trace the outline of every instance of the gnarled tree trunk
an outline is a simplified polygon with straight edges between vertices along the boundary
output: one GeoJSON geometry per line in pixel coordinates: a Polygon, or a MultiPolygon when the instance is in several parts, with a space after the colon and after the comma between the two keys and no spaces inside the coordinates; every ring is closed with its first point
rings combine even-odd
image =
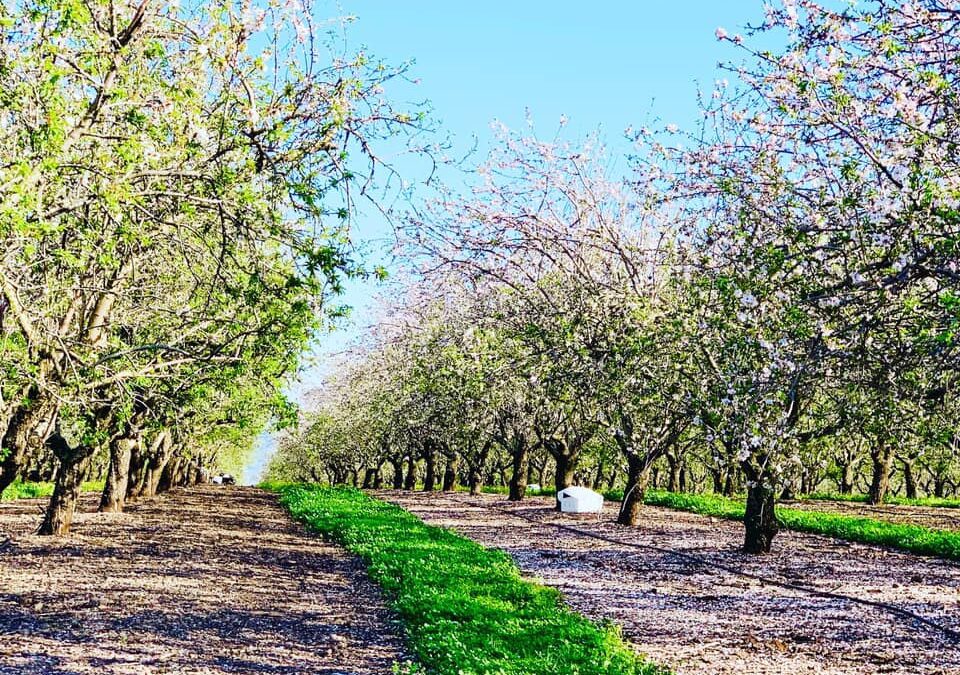
{"type": "Polygon", "coordinates": [[[56,406],[50,402],[42,400],[42,394],[33,387],[26,393],[27,401],[16,405],[16,409],[6,418],[7,422],[0,443],[0,493],[16,480],[21,471],[29,449],[34,444],[42,444],[48,426],[56,415],[56,406]]]}
{"type": "Polygon", "coordinates": [[[468,479],[471,495],[478,495],[482,493],[484,482],[484,470],[492,445],[492,441],[486,441],[478,452],[472,454],[469,458],[469,474],[468,479]]]}
{"type": "Polygon", "coordinates": [[[416,459],[412,451],[411,452],[407,460],[407,472],[403,486],[405,490],[414,490],[416,485],[417,475],[417,468],[416,459]]]}
{"type": "Polygon", "coordinates": [[[389,460],[393,468],[392,484],[392,488],[396,490],[402,489],[404,484],[403,461],[403,457],[394,457],[389,460]]]}
{"type": "Polygon", "coordinates": [[[161,440],[159,446],[159,451],[149,460],[143,496],[151,497],[157,494],[157,490],[162,476],[168,462],[172,456],[174,448],[173,444],[173,440],[169,430],[164,430],[161,434],[161,440]]]}
{"type": "Polygon", "coordinates": [[[672,492],[676,492],[680,490],[680,472],[681,466],[679,458],[672,453],[668,453],[666,456],[669,468],[668,491],[672,492]]]}
{"type": "Polygon", "coordinates": [[[122,512],[124,508],[129,477],[132,451],[138,440],[134,434],[119,435],[112,439],[109,446],[110,460],[99,508],[99,512],[122,512]]]}
{"type": "Polygon", "coordinates": [[[424,478],[423,491],[427,492],[431,492],[435,490],[437,479],[437,448],[435,443],[431,440],[427,440],[424,444],[425,475],[424,478]]]}
{"type": "Polygon", "coordinates": [[[913,470],[913,464],[912,460],[906,459],[902,459],[904,481],[906,496],[909,499],[917,499],[917,485],[913,470]]]}
{"type": "Polygon", "coordinates": [[[442,488],[442,492],[448,492],[456,490],[457,486],[460,457],[459,453],[454,453],[450,458],[447,464],[444,472],[442,488]]]}
{"type": "Polygon", "coordinates": [[[855,472],[855,465],[851,462],[845,462],[838,465],[840,472],[838,488],[841,494],[848,495],[852,493],[854,488],[855,472]]]}
{"type": "Polygon", "coordinates": [[[81,489],[83,478],[95,448],[82,444],[72,448],[59,433],[55,433],[48,439],[47,444],[59,461],[53,494],[46,510],[44,519],[38,531],[42,535],[64,535],[69,533],[81,489]]]}
{"type": "Polygon", "coordinates": [[[638,523],[646,489],[649,478],[649,465],[644,457],[636,453],[627,453],[628,469],[628,476],[620,511],[616,522],[623,525],[634,526],[638,523]]]}
{"type": "Polygon", "coordinates": [[[527,439],[523,436],[518,434],[514,436],[511,449],[512,461],[512,473],[509,485],[509,490],[508,501],[520,501],[524,498],[527,487],[527,482],[529,474],[529,449],[527,439]]]}
{"type": "Polygon", "coordinates": [[[885,439],[878,442],[871,451],[872,470],[871,483],[868,496],[868,503],[875,505],[882,504],[885,500],[889,491],[890,477],[894,455],[892,444],[887,443],[885,439]]]}
{"type": "Polygon", "coordinates": [[[744,520],[745,530],[744,551],[748,553],[760,554],[769,552],[774,538],[780,530],[775,511],[775,494],[771,476],[765,470],[766,458],[761,458],[758,467],[749,462],[743,462],[742,467],[748,479],[748,486],[746,508],[744,520]]]}

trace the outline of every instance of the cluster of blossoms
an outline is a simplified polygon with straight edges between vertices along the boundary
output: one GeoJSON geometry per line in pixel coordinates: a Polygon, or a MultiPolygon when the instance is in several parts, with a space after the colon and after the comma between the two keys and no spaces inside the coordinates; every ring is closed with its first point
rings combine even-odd
{"type": "MultiPolygon", "coordinates": [[[[401,431],[380,444],[382,462],[425,462],[431,475],[439,461],[468,472],[473,487],[497,465],[516,488],[529,462],[550,462],[559,488],[586,471],[600,477],[611,465],[626,473],[622,522],[636,522],[636,496],[662,468],[672,489],[696,478],[728,493],[747,488],[746,549],[766,551],[777,529],[773,514],[776,491],[817,484],[832,466],[842,489],[851,489],[852,448],[867,448],[871,497],[881,500],[888,489],[894,457],[907,468],[958,438],[956,422],[960,301],[960,171],[954,146],[960,123],[960,6],[956,0],[874,1],[833,10],[810,0],[788,0],[765,8],[764,23],[740,36],[718,28],[716,38],[736,46],[746,58],[703,99],[703,129],[687,135],[675,124],[631,131],[637,147],[631,179],[610,175],[603,147],[593,137],[580,144],[544,141],[497,126],[493,153],[476,172],[471,194],[447,188],[409,219],[401,251],[416,269],[417,302],[404,307],[399,332],[373,352],[383,356],[403,344],[406,356],[395,360],[389,386],[419,414],[397,414],[401,431]],[[779,54],[750,47],[766,33],[787,39],[779,54]]],[[[936,483],[945,472],[927,465],[936,483]]]]}

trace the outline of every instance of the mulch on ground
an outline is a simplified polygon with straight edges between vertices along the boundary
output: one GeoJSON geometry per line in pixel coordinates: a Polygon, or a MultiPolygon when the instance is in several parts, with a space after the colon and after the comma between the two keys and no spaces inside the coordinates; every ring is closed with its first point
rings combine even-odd
{"type": "Polygon", "coordinates": [[[641,527],[627,528],[615,525],[616,504],[607,504],[602,518],[561,516],[552,510],[552,499],[537,498],[513,505],[497,495],[433,494],[385,491],[377,495],[405,507],[431,524],[451,527],[483,544],[507,550],[526,574],[561,590],[569,605],[596,620],[609,619],[622,626],[625,637],[656,661],[674,668],[678,674],[861,675],[880,673],[939,675],[960,675],[960,644],[938,631],[885,610],[841,599],[828,599],[772,585],[770,581],[795,584],[874,602],[890,603],[960,632],[960,564],[796,532],[782,532],[775,541],[775,551],[767,556],[750,556],[740,552],[742,524],[646,506],[641,527]],[[670,552],[682,552],[769,580],[765,583],[674,555],[670,552]],[[648,548],[603,541],[553,527],[552,523],[574,526],[580,530],[648,548]]]}
{"type": "Polygon", "coordinates": [[[31,534],[40,520],[40,500],[0,503],[0,673],[184,673],[357,674],[392,673],[392,664],[406,658],[398,624],[356,558],[308,533],[290,520],[272,494],[257,489],[209,486],[178,491],[134,505],[124,514],[95,514],[95,496],[86,496],[70,537],[55,540],[31,534]]]}

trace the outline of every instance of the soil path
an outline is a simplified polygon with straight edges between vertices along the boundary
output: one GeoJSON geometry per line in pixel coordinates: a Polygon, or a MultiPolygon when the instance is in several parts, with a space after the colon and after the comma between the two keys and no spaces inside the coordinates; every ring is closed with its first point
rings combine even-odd
{"type": "Polygon", "coordinates": [[[125,514],[95,514],[93,496],[86,496],[70,537],[54,540],[29,534],[39,521],[39,500],[0,503],[0,673],[73,673],[313,673],[326,675],[390,673],[392,664],[405,658],[396,623],[356,558],[308,533],[289,519],[272,494],[252,488],[205,487],[179,491],[135,505],[125,514]]]}
{"type": "Polygon", "coordinates": [[[877,673],[960,675],[960,646],[940,633],[885,611],[842,600],[826,599],[764,583],[658,551],[602,541],[550,526],[556,522],[621,541],[689,553],[740,571],[867,600],[894,604],[960,631],[960,565],[812,535],[784,531],[777,537],[774,554],[758,557],[741,554],[742,524],[646,506],[641,528],[625,528],[615,525],[615,505],[607,503],[603,519],[563,517],[552,511],[552,499],[532,499],[517,505],[492,495],[437,494],[382,492],[380,496],[403,506],[430,523],[454,528],[481,543],[507,550],[525,573],[560,589],[571,606],[594,619],[611,619],[623,627],[624,636],[656,661],[673,667],[678,674],[861,675],[877,673]],[[516,514],[544,522],[532,523],[516,514]]]}

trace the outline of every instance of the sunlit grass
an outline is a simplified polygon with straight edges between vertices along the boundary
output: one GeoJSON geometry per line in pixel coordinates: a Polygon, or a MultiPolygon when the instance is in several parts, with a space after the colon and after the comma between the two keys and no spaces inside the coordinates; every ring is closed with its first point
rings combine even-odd
{"type": "MultiPolygon", "coordinates": [[[[830,536],[855,542],[887,546],[915,553],[960,560],[960,534],[909,524],[892,523],[870,518],[857,517],[778,507],[777,515],[781,525],[787,529],[830,536]]],[[[716,495],[700,495],[650,491],[645,496],[645,504],[677,509],[720,518],[742,520],[745,512],[744,502],[716,495]]]]}
{"type": "MultiPolygon", "coordinates": [[[[884,499],[884,504],[924,507],[951,508],[960,508],[960,499],[954,498],[946,498],[928,497],[911,499],[897,496],[889,496],[884,499]]],[[[799,497],[800,500],[826,501],[836,501],[860,503],[867,503],[868,495],[829,493],[819,492],[799,497]]]]}
{"type": "Polygon", "coordinates": [[[613,625],[598,625],[565,607],[557,591],[522,579],[512,559],[503,552],[485,548],[449,530],[428,525],[401,508],[367,496],[355,489],[289,485],[268,485],[281,493],[281,500],[294,516],[361,557],[367,563],[369,575],[387,592],[407,628],[410,644],[426,672],[448,675],[470,674],[537,675],[650,675],[667,672],[639,658],[622,640],[613,625]]]}
{"type": "MultiPolygon", "coordinates": [[[[54,484],[50,482],[15,481],[2,492],[0,499],[5,501],[9,500],[35,498],[45,498],[52,495],[54,488],[54,484]]],[[[103,490],[104,486],[104,481],[87,481],[82,484],[81,489],[84,492],[99,492],[103,490]]]]}

